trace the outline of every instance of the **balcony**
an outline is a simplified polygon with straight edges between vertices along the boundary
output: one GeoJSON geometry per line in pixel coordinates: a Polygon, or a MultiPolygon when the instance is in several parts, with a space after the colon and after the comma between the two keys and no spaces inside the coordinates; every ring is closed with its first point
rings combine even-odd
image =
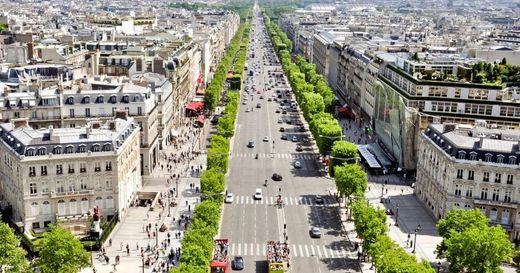
{"type": "Polygon", "coordinates": [[[518,204],[514,202],[508,203],[501,201],[486,200],[478,199],[473,199],[475,206],[478,205],[483,205],[493,207],[501,207],[515,209],[517,208],[518,204]]]}

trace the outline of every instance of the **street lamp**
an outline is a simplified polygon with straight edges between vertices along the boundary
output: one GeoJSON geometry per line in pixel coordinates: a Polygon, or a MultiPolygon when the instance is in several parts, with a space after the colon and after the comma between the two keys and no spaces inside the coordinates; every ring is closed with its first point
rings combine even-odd
{"type": "Polygon", "coordinates": [[[416,246],[417,234],[421,229],[421,228],[420,224],[418,224],[414,232],[414,243],[412,253],[415,253],[416,251],[416,246]]]}
{"type": "Polygon", "coordinates": [[[437,263],[437,273],[441,272],[440,271],[441,266],[441,262],[439,260],[437,263]]]}
{"type": "Polygon", "coordinates": [[[156,231],[155,236],[156,234],[156,247],[158,247],[158,223],[155,223],[155,227],[156,231]]]}
{"type": "Polygon", "coordinates": [[[168,193],[168,217],[172,216],[171,215],[171,211],[170,208],[171,208],[170,193],[168,193]]]}
{"type": "Polygon", "coordinates": [[[400,203],[397,203],[396,206],[396,213],[395,222],[395,226],[399,226],[398,221],[399,204],[400,203]]]}
{"type": "Polygon", "coordinates": [[[380,203],[384,203],[384,189],[385,185],[383,183],[382,185],[381,194],[380,203]]]}
{"type": "Polygon", "coordinates": [[[142,256],[142,273],[146,272],[145,271],[145,265],[144,256],[142,256]]]}

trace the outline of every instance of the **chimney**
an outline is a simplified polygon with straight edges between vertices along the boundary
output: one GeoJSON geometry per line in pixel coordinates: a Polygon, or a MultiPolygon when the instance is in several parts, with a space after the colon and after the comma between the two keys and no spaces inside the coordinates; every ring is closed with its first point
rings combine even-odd
{"type": "Polygon", "coordinates": [[[92,130],[90,122],[89,125],[88,123],[86,127],[85,127],[87,139],[90,138],[90,137],[92,130]]]}
{"type": "Polygon", "coordinates": [[[120,109],[115,111],[115,118],[124,119],[122,120],[127,120],[128,115],[127,110],[124,110],[120,109]]]}
{"type": "Polygon", "coordinates": [[[99,129],[101,127],[101,123],[98,121],[94,122],[91,123],[92,129],[99,129]]]}
{"type": "Polygon", "coordinates": [[[109,128],[111,131],[116,131],[116,122],[114,121],[110,121],[108,122],[109,128]]]}
{"type": "Polygon", "coordinates": [[[53,135],[53,125],[49,125],[48,129],[49,131],[49,139],[52,139],[53,135]]]}
{"type": "Polygon", "coordinates": [[[480,135],[479,138],[479,145],[478,145],[481,150],[483,146],[484,136],[484,135],[480,135]]]}
{"type": "Polygon", "coordinates": [[[2,89],[3,96],[6,97],[7,97],[10,92],[9,93],[9,88],[10,87],[6,86],[5,86],[3,91],[2,89]]]}

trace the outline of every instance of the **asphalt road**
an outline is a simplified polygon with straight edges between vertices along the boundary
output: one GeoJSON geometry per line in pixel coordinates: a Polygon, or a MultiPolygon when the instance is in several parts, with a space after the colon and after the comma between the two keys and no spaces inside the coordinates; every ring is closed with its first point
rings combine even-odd
{"type": "Polygon", "coordinates": [[[227,179],[227,191],[234,194],[234,202],[224,207],[220,238],[230,239],[230,260],[235,256],[244,256],[245,264],[244,272],[267,272],[266,245],[267,240],[277,240],[284,241],[284,224],[286,224],[291,261],[290,272],[357,272],[357,261],[349,250],[351,247],[341,230],[337,204],[328,191],[334,187],[333,181],[324,177],[320,172],[321,165],[311,143],[302,142],[303,136],[310,136],[310,132],[300,132],[294,121],[305,122],[298,111],[288,111],[287,114],[275,113],[280,106],[279,102],[291,98],[283,96],[279,101],[268,101],[278,89],[287,90],[288,86],[284,77],[269,76],[269,72],[277,71],[281,75],[281,67],[277,62],[263,22],[259,13],[253,20],[253,28],[247,62],[254,75],[245,79],[249,86],[246,90],[254,95],[243,93],[237,121],[236,133],[233,139],[230,162],[230,169],[227,179]],[[318,239],[311,239],[309,231],[312,226],[320,227],[323,236],[318,239]],[[259,201],[252,200],[257,187],[263,191],[263,199],[259,201]],[[278,194],[282,196],[285,204],[283,208],[279,208],[275,205],[278,194]],[[283,182],[273,181],[270,177],[275,172],[283,176],[283,182]],[[284,127],[289,140],[281,140],[280,127],[284,127]],[[315,204],[315,195],[323,196],[324,204],[315,204]],[[255,148],[246,147],[250,140],[255,140],[255,148]],[[279,85],[267,90],[276,80],[280,81],[279,85]],[[294,161],[301,162],[301,168],[294,168],[294,161]],[[296,145],[302,145],[303,151],[296,151],[296,145]],[[296,143],[291,140],[292,136],[298,137],[296,143]],[[268,186],[264,186],[264,179],[268,179],[268,186]],[[292,124],[287,124],[286,119],[291,119],[292,124]],[[264,136],[268,136],[268,141],[263,141],[264,136]],[[255,58],[251,58],[251,53],[255,53],[255,58]],[[245,99],[248,104],[241,104],[245,99]],[[277,123],[280,118],[284,123],[277,123]],[[258,103],[261,108],[255,108],[258,103]]]}

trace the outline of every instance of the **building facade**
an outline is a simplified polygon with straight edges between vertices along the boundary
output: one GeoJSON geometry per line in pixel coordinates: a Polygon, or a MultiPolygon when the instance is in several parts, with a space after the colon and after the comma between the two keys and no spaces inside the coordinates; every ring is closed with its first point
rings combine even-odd
{"type": "Polygon", "coordinates": [[[490,220],[492,224],[501,225],[510,234],[510,238],[515,241],[520,240],[520,185],[519,181],[520,173],[519,165],[520,161],[520,130],[487,128],[485,121],[478,121],[476,126],[457,124],[431,124],[421,134],[418,141],[418,148],[417,177],[414,190],[419,199],[426,205],[437,218],[442,219],[451,208],[470,209],[476,208],[481,210],[490,220]]]}
{"type": "MultiPolygon", "coordinates": [[[[97,120],[89,122],[86,126],[79,128],[62,128],[34,129],[29,127],[26,119],[17,119],[7,123],[0,124],[0,151],[2,159],[0,166],[0,173],[3,182],[0,186],[0,193],[3,201],[1,205],[10,209],[12,219],[16,222],[21,222],[26,229],[34,229],[45,228],[51,223],[64,220],[76,220],[81,224],[87,218],[89,210],[97,206],[103,215],[123,215],[141,186],[141,179],[139,159],[139,128],[132,118],[126,117],[126,112],[118,113],[119,118],[110,120],[105,123],[97,120]]],[[[74,227],[80,229],[89,228],[84,226],[74,227]]]]}

